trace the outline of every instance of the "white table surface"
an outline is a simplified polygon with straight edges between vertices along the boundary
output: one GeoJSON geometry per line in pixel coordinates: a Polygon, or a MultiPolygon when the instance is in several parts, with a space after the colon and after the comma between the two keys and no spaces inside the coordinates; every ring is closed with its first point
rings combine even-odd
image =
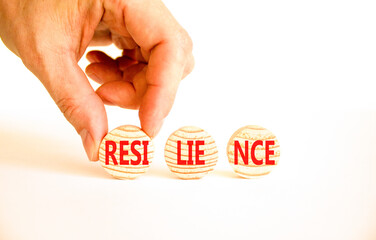
{"type": "MultiPolygon", "coordinates": [[[[370,1],[264,1],[260,2],[236,1],[168,1],[166,5],[193,37],[196,68],[188,78],[182,81],[175,104],[161,132],[155,140],[156,157],[148,173],[133,181],[114,180],[98,164],[87,161],[79,136],[63,117],[41,84],[4,46],[0,44],[0,239],[283,239],[376,239],[376,96],[375,92],[376,72],[376,58],[375,5],[370,1]],[[186,181],[177,179],[168,169],[163,159],[163,148],[169,134],[183,125],[197,125],[212,134],[219,148],[219,162],[214,172],[200,180],[186,181]],[[237,177],[227,162],[226,149],[227,141],[235,130],[250,123],[266,127],[275,133],[281,144],[281,162],[269,175],[259,179],[250,180],[237,177]]],[[[110,129],[123,124],[139,125],[136,112],[109,106],[108,111],[110,129]]],[[[105,50],[114,56],[120,53],[111,47],[105,50]]],[[[83,68],[89,63],[83,58],[80,63],[83,68]]]]}

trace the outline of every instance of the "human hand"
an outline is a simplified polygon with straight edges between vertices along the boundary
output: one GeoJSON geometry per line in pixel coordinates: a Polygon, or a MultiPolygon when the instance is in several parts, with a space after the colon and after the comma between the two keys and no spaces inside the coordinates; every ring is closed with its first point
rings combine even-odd
{"type": "Polygon", "coordinates": [[[38,77],[67,119],[81,136],[89,160],[96,161],[99,145],[108,130],[107,117],[103,103],[138,110],[142,129],[153,138],[158,132],[164,119],[171,109],[180,80],[190,73],[194,64],[192,53],[192,42],[185,30],[180,26],[160,0],[51,0],[47,1],[31,0],[0,0],[0,36],[7,47],[21,58],[26,67],[38,77]],[[124,50],[122,56],[114,60],[101,52],[95,51],[88,53],[87,57],[91,63],[86,70],[87,74],[101,85],[95,92],[77,63],[89,45],[107,45],[112,43],[124,50]]]}

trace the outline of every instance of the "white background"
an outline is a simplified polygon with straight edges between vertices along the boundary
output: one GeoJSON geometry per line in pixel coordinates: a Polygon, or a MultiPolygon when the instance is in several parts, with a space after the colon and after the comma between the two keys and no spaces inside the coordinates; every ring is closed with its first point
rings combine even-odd
{"type": "MultiPolygon", "coordinates": [[[[23,66],[21,61],[0,44],[0,239],[221,239],[376,239],[376,97],[375,93],[376,69],[376,6],[373,1],[291,1],[240,1],[167,0],[165,4],[190,34],[194,42],[195,68],[192,74],[182,81],[175,104],[160,133],[155,140],[156,157],[148,173],[133,181],[114,180],[96,163],[91,163],[87,160],[79,137],[66,121],[38,80],[23,66]],[[179,180],[170,173],[163,159],[163,148],[169,134],[183,125],[196,125],[208,131],[216,141],[220,152],[218,164],[214,172],[200,180],[188,181],[179,180]],[[225,146],[235,130],[247,124],[261,125],[275,133],[281,143],[281,158],[279,164],[270,175],[254,180],[237,178],[227,161],[225,146]]],[[[112,107],[107,109],[110,129],[125,124],[139,125],[137,112],[112,107]]],[[[111,47],[106,49],[113,57],[121,53],[111,47]]],[[[80,63],[83,68],[89,63],[83,58],[80,63]]]]}

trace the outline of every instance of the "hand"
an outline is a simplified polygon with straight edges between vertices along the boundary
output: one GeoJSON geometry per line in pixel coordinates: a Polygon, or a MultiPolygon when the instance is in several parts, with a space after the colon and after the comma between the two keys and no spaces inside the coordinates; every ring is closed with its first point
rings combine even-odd
{"type": "Polygon", "coordinates": [[[81,136],[87,154],[90,160],[96,161],[100,143],[108,130],[107,117],[103,103],[138,110],[142,129],[153,138],[158,132],[164,119],[171,109],[180,80],[190,73],[194,64],[192,53],[192,42],[185,30],[180,26],[160,0],[50,0],[46,1],[34,0],[0,0],[0,36],[7,47],[21,58],[26,67],[34,73],[44,85],[66,118],[81,136]],[[87,57],[91,63],[85,71],[91,78],[102,85],[95,92],[77,63],[89,45],[107,45],[113,43],[123,50],[122,56],[115,60],[98,51],[88,53],[87,57]]]}

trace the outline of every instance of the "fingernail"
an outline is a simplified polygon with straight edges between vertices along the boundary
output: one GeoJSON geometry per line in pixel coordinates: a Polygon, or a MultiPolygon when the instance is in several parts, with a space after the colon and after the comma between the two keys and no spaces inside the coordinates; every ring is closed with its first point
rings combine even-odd
{"type": "Polygon", "coordinates": [[[159,122],[160,123],[156,125],[153,129],[151,133],[150,138],[153,139],[159,132],[163,124],[164,120],[163,118],[163,120],[159,122]]]}
{"type": "Polygon", "coordinates": [[[97,161],[97,145],[90,133],[85,129],[80,132],[80,135],[87,155],[90,161],[97,161]]]}
{"type": "Polygon", "coordinates": [[[86,74],[93,80],[97,82],[101,82],[101,80],[95,73],[88,71],[86,71],[86,74]]]}
{"type": "Polygon", "coordinates": [[[97,59],[94,54],[93,54],[89,52],[86,56],[87,60],[92,63],[92,62],[96,62],[97,60],[97,59]]]}

